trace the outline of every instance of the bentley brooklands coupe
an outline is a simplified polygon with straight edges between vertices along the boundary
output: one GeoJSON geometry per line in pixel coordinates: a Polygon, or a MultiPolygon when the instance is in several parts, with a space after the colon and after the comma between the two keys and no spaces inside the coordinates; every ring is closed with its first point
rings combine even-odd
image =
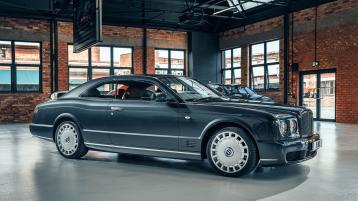
{"type": "Polygon", "coordinates": [[[248,173],[259,166],[276,166],[301,162],[315,157],[321,145],[320,135],[313,132],[313,120],[311,111],[302,107],[294,107],[248,103],[242,103],[222,97],[216,92],[197,80],[174,76],[160,76],[128,75],[96,79],[83,84],[60,96],[55,95],[48,101],[39,105],[35,109],[30,129],[31,134],[54,142],[60,154],[67,158],[74,159],[82,158],[89,150],[98,150],[110,152],[145,155],[150,156],[200,160],[207,159],[213,168],[219,173],[226,176],[240,176],[248,173]]]}

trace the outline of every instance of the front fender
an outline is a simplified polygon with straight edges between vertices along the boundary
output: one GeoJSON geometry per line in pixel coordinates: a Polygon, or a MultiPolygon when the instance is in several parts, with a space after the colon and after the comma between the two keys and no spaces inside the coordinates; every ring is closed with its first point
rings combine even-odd
{"type": "Polygon", "coordinates": [[[239,119],[227,118],[219,118],[221,119],[216,119],[207,124],[201,133],[199,139],[201,139],[205,138],[206,135],[210,135],[211,133],[210,131],[214,128],[220,127],[220,125],[229,124],[237,125],[238,126],[242,128],[246,131],[256,140],[257,140],[257,135],[254,134],[249,127],[250,126],[243,121],[239,119]]]}

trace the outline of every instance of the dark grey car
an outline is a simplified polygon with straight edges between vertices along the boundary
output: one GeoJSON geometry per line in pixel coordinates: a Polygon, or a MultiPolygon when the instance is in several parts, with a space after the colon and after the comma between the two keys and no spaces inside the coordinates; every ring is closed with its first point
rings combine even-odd
{"type": "Polygon", "coordinates": [[[233,99],[237,99],[248,100],[248,102],[257,102],[274,103],[273,99],[270,97],[257,94],[257,93],[248,87],[243,85],[233,84],[209,84],[210,87],[216,90],[222,94],[223,95],[229,97],[233,99]]]}
{"type": "Polygon", "coordinates": [[[238,176],[248,173],[258,166],[271,166],[282,165],[299,162],[313,158],[321,144],[320,135],[313,133],[312,112],[306,108],[234,102],[224,98],[198,81],[182,77],[170,76],[156,76],[128,75],[103,78],[90,81],[59,97],[41,104],[36,107],[30,129],[33,135],[55,142],[60,153],[67,158],[79,158],[85,155],[89,149],[142,155],[188,159],[208,159],[213,168],[223,175],[230,176],[238,176]]]}

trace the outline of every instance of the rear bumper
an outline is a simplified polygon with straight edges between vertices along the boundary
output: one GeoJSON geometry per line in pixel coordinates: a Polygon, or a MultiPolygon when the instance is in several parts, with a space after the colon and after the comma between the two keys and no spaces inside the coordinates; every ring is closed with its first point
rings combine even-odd
{"type": "Polygon", "coordinates": [[[52,137],[53,130],[53,126],[51,125],[41,124],[37,124],[31,123],[29,127],[30,131],[33,136],[48,140],[53,141],[53,135],[52,137]]]}
{"type": "Polygon", "coordinates": [[[311,150],[312,143],[320,140],[320,135],[315,133],[310,137],[297,140],[289,142],[278,142],[266,145],[265,144],[265,149],[271,149],[269,156],[264,156],[259,162],[259,166],[277,166],[291,164],[299,163],[313,158],[317,155],[317,150],[311,150]]]}

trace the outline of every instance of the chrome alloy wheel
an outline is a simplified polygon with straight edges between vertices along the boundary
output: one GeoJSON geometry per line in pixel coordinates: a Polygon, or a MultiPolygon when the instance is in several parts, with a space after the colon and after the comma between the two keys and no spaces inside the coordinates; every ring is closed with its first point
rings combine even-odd
{"type": "Polygon", "coordinates": [[[69,123],[64,123],[66,124],[61,125],[57,132],[57,143],[58,147],[62,154],[69,156],[75,153],[78,147],[79,143],[79,139],[78,134],[75,127],[69,123]]]}
{"type": "Polygon", "coordinates": [[[230,131],[225,131],[218,133],[212,142],[210,149],[211,154],[213,162],[217,168],[224,172],[229,173],[235,173],[239,171],[244,168],[249,158],[249,148],[247,144],[243,138],[238,134],[234,132],[230,131]]]}

